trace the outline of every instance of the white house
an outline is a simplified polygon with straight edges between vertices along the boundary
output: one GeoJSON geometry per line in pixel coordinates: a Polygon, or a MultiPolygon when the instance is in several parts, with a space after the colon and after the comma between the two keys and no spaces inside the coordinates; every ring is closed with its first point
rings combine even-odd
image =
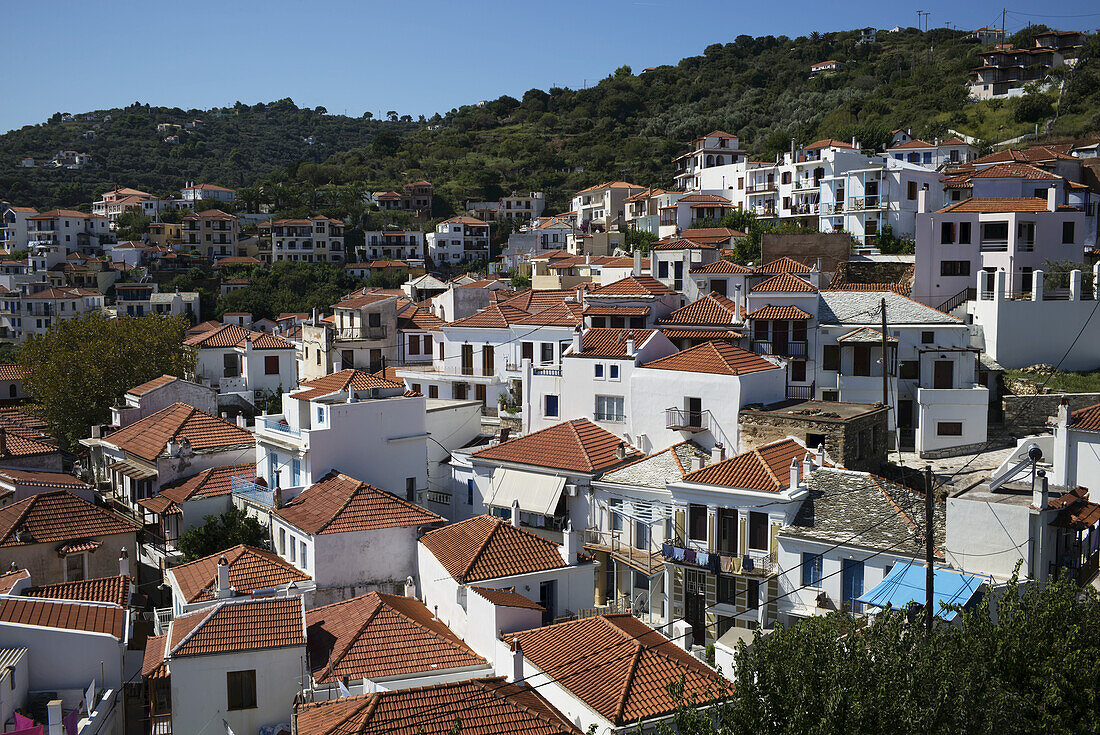
{"type": "Polygon", "coordinates": [[[425,258],[425,244],[424,233],[419,230],[380,230],[364,232],[364,244],[358,252],[360,260],[398,260],[421,259],[425,258]]]}
{"type": "Polygon", "coordinates": [[[271,242],[273,263],[284,260],[302,262],[345,262],[344,233],[344,223],[338,220],[318,215],[305,219],[286,219],[276,220],[271,223],[271,242]]]}
{"type": "Polygon", "coordinates": [[[10,206],[3,210],[2,222],[0,222],[0,249],[10,253],[27,248],[30,240],[30,217],[38,214],[36,209],[29,207],[10,206]]]}
{"type": "Polygon", "coordinates": [[[497,518],[485,516],[476,517],[429,532],[419,539],[418,559],[423,601],[442,622],[464,638],[469,627],[480,625],[480,620],[469,616],[469,594],[473,587],[501,590],[508,589],[543,607],[543,623],[551,622],[558,617],[572,615],[592,605],[593,575],[597,566],[588,556],[580,554],[577,534],[566,534],[563,546],[497,518]]]}
{"type": "Polygon", "coordinates": [[[225,514],[233,505],[233,478],[241,478],[250,482],[256,477],[255,464],[243,463],[209,468],[198,473],[163,484],[157,494],[137,501],[143,523],[147,529],[154,527],[159,528],[160,539],[148,538],[150,542],[159,542],[164,544],[166,552],[174,546],[181,534],[193,527],[204,523],[207,516],[225,514]]]}
{"type": "Polygon", "coordinates": [[[289,722],[306,658],[305,616],[301,597],[227,600],[173,619],[166,634],[148,639],[142,672],[150,693],[152,721],[170,723],[171,731],[199,733],[210,725],[240,733],[256,733],[262,728],[289,722]]]}
{"type": "Polygon", "coordinates": [[[576,193],[572,198],[571,209],[575,214],[575,221],[583,232],[600,232],[622,228],[625,223],[626,199],[645,190],[645,187],[622,181],[612,181],[591,186],[576,193]]]}
{"type": "Polygon", "coordinates": [[[309,575],[317,586],[312,597],[315,605],[346,599],[374,590],[403,591],[406,579],[416,577],[416,555],[418,532],[425,527],[445,522],[443,518],[395,495],[333,470],[284,504],[272,509],[271,528],[275,549],[283,558],[309,575]]]}
{"type": "Polygon", "coordinates": [[[185,403],[213,415],[217,412],[216,392],[209,387],[188,381],[178,377],[165,374],[129,389],[123,397],[120,405],[111,407],[111,428],[122,428],[161,410],[176,402],[185,403]]]}
{"type": "Polygon", "coordinates": [[[311,486],[334,469],[414,502],[427,485],[426,456],[425,398],[419,395],[407,395],[404,385],[355,370],[345,370],[302,384],[300,390],[282,394],[282,413],[258,417],[256,424],[256,473],[266,481],[266,504],[273,503],[272,490],[279,487],[291,498],[299,489],[311,486]]]}
{"type": "Polygon", "coordinates": [[[205,201],[232,202],[236,200],[236,190],[212,184],[194,184],[193,182],[181,189],[181,198],[183,202],[194,203],[205,201]]]}
{"type": "Polygon", "coordinates": [[[490,224],[474,217],[458,216],[439,222],[434,232],[425,235],[427,256],[435,263],[441,265],[446,263],[455,264],[466,261],[489,261],[489,238],[490,224]]]}
{"type": "Polygon", "coordinates": [[[862,245],[873,246],[888,226],[895,237],[913,238],[916,231],[916,219],[921,210],[921,192],[925,191],[930,205],[941,198],[943,177],[934,170],[921,165],[892,158],[876,159],[866,166],[838,171],[820,180],[820,209],[819,229],[823,232],[845,232],[851,235],[862,245]]]}
{"type": "Polygon", "coordinates": [[[295,345],[276,335],[248,330],[235,324],[224,324],[219,327],[185,338],[184,345],[194,351],[196,357],[195,376],[198,381],[211,385],[221,394],[241,393],[251,400],[258,394],[271,394],[292,389],[297,386],[297,350],[295,345]]]}
{"type": "Polygon", "coordinates": [[[674,177],[678,188],[684,191],[703,190],[705,178],[702,170],[735,165],[748,160],[748,152],[740,149],[738,137],[720,130],[716,130],[691,142],[691,150],[674,159],[675,167],[674,177]]]}
{"type": "Polygon", "coordinates": [[[166,569],[163,581],[171,593],[172,600],[171,617],[185,615],[197,609],[209,609],[221,601],[233,599],[245,599],[257,592],[269,592],[280,597],[290,597],[312,591],[313,586],[308,574],[282,559],[274,552],[245,545],[239,545],[200,559],[166,569]]]}

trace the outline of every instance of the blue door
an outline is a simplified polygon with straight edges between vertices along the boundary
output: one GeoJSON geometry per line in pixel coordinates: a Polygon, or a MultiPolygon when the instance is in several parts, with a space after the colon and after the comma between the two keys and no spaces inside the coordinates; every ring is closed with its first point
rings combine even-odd
{"type": "Polygon", "coordinates": [[[842,562],[842,586],[843,608],[851,612],[862,612],[862,603],[855,601],[863,594],[864,576],[864,563],[860,561],[845,559],[842,562]]]}

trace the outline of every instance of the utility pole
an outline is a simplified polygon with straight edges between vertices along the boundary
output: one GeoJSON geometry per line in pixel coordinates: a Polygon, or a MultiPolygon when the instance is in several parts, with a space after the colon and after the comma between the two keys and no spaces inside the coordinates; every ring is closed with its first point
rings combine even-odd
{"type": "Polygon", "coordinates": [[[882,401],[884,406],[889,406],[889,392],[888,369],[889,364],[888,353],[887,319],[886,308],[886,300],[884,296],[881,300],[881,334],[882,356],[882,401]]]}
{"type": "Polygon", "coordinates": [[[1005,24],[1006,8],[1002,8],[1002,26],[1001,30],[1002,32],[1002,36],[1001,43],[1004,44],[1006,39],[1006,28],[1005,24]]]}
{"type": "Polygon", "coordinates": [[[932,470],[930,465],[926,465],[925,472],[925,550],[926,572],[926,589],[924,617],[926,636],[931,636],[933,620],[934,582],[933,551],[933,488],[934,482],[932,470]]]}

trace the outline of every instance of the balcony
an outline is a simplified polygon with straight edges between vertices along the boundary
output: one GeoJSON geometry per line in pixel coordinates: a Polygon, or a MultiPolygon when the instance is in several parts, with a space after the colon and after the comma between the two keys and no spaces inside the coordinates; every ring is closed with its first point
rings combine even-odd
{"type": "Polygon", "coordinates": [[[234,475],[231,479],[231,489],[233,496],[248,504],[263,510],[268,510],[274,506],[274,491],[263,485],[259,485],[252,480],[234,475]]]}
{"type": "Polygon", "coordinates": [[[586,550],[607,552],[614,558],[634,568],[647,570],[650,576],[660,570],[663,565],[661,555],[659,550],[649,548],[643,549],[634,547],[626,531],[616,530],[604,530],[596,528],[585,529],[584,546],[586,550]]]}
{"type": "Polygon", "coordinates": [[[532,370],[534,375],[557,377],[562,377],[562,368],[560,367],[537,367],[532,370]]]}
{"type": "Polygon", "coordinates": [[[386,338],[387,330],[386,326],[356,326],[352,327],[344,327],[335,329],[335,336],[337,341],[348,340],[381,340],[386,338]]]}
{"type": "Polygon", "coordinates": [[[600,422],[606,422],[621,423],[625,422],[625,413],[601,411],[594,411],[594,420],[600,422]]]}
{"type": "Polygon", "coordinates": [[[810,385],[786,385],[786,398],[789,400],[813,400],[815,393],[815,386],[812,382],[810,385]]]}
{"type": "Polygon", "coordinates": [[[280,434],[297,437],[301,435],[300,430],[287,424],[281,414],[276,416],[260,417],[257,421],[258,427],[266,431],[274,432],[280,434]]]}
{"type": "Polygon", "coordinates": [[[759,353],[757,354],[790,357],[805,357],[807,354],[807,341],[798,341],[752,340],[752,351],[759,353]]]}
{"type": "Polygon", "coordinates": [[[752,194],[772,192],[777,191],[778,187],[774,181],[770,181],[772,182],[751,184],[746,189],[747,193],[752,194]]]}
{"type": "Polygon", "coordinates": [[[821,212],[825,215],[837,215],[842,214],[845,210],[844,202],[836,202],[834,203],[826,203],[821,205],[821,212]]]}
{"type": "Polygon", "coordinates": [[[873,196],[853,197],[848,200],[848,204],[850,209],[855,211],[879,209],[885,207],[887,201],[878,195],[871,195],[873,196]]]}
{"type": "Polygon", "coordinates": [[[1008,252],[1008,239],[983,239],[980,244],[980,252],[1008,252]]]}
{"type": "Polygon", "coordinates": [[[695,433],[710,431],[711,415],[710,411],[692,411],[676,408],[666,408],[666,429],[695,433]]]}
{"type": "Polygon", "coordinates": [[[777,560],[775,555],[769,552],[749,549],[741,559],[741,570],[742,574],[757,576],[769,576],[777,572],[777,560]]]}

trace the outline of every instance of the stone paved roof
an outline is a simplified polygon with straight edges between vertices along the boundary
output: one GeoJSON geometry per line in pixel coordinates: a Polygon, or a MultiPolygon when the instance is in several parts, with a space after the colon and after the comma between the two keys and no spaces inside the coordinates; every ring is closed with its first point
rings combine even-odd
{"type": "Polygon", "coordinates": [[[711,454],[692,441],[685,441],[638,460],[631,464],[604,474],[599,480],[614,483],[662,489],[666,488],[666,483],[680,481],[690,470],[692,456],[701,457],[704,466],[711,463],[711,454]]]}
{"type": "Polygon", "coordinates": [[[909,324],[939,324],[962,325],[959,319],[909,298],[890,291],[822,291],[820,295],[818,318],[819,324],[863,324],[873,326],[881,326],[880,303],[884,297],[887,303],[887,320],[890,325],[909,324]]]}

